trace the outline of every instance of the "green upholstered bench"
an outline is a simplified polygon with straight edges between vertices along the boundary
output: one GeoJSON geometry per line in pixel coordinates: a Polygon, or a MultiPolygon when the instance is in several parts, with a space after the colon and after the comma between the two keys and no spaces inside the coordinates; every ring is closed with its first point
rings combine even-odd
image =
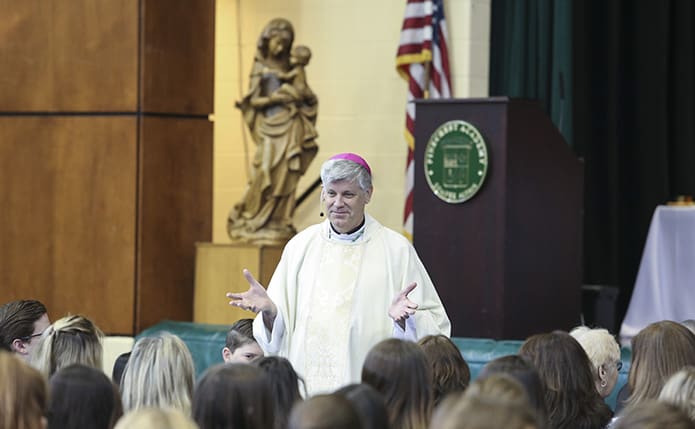
{"type": "MultiPolygon", "coordinates": [[[[517,354],[523,342],[515,340],[498,340],[479,338],[471,338],[451,337],[452,341],[461,351],[462,355],[468,364],[471,372],[471,378],[475,379],[487,362],[502,356],[517,354]]],[[[623,364],[618,376],[617,383],[610,396],[606,398],[606,403],[613,409],[615,409],[618,391],[626,384],[631,360],[631,350],[624,346],[621,350],[621,360],[623,364]]]]}
{"type": "Polygon", "coordinates": [[[226,335],[229,329],[228,325],[217,325],[186,322],[170,321],[166,320],[159,323],[143,331],[136,338],[136,342],[140,337],[154,336],[161,332],[169,332],[181,338],[190,350],[194,361],[197,377],[201,375],[207,368],[219,363],[223,363],[222,350],[226,342],[226,335]]]}
{"type": "MultiPolygon", "coordinates": [[[[215,325],[186,322],[164,321],[141,332],[136,338],[155,335],[159,332],[166,331],[178,336],[186,343],[192,354],[198,376],[209,367],[222,361],[221,351],[225,344],[227,331],[230,328],[226,325],[215,325]]],[[[517,353],[523,341],[509,340],[497,340],[481,338],[467,338],[455,337],[451,339],[459,349],[470,368],[472,379],[476,378],[485,364],[496,358],[517,353]]],[[[612,409],[615,409],[617,394],[622,387],[627,381],[631,357],[631,352],[629,348],[623,348],[621,352],[621,359],[623,363],[616,386],[606,401],[612,409]]]]}

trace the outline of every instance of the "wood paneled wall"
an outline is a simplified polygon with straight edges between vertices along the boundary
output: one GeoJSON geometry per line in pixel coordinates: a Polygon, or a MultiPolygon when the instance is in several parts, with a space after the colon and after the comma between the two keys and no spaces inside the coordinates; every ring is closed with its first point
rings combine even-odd
{"type": "Polygon", "coordinates": [[[0,155],[0,303],[33,297],[46,303],[52,320],[71,312],[90,316],[106,333],[133,334],[162,319],[192,320],[195,242],[211,240],[212,194],[212,123],[207,119],[213,108],[214,0],[0,0],[0,155]]]}

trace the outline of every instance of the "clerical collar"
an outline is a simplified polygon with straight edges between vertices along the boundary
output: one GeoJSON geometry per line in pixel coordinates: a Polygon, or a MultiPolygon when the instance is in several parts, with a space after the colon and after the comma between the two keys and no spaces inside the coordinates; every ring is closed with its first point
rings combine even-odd
{"type": "Polygon", "coordinates": [[[328,234],[330,239],[334,239],[342,241],[350,242],[354,242],[358,240],[364,234],[366,227],[366,223],[364,218],[360,225],[351,231],[345,233],[341,233],[335,230],[332,224],[329,222],[330,228],[329,226],[328,234]]]}

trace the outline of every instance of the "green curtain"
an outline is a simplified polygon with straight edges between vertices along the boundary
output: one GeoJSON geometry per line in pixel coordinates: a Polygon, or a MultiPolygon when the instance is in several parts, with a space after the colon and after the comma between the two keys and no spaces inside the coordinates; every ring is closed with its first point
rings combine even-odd
{"type": "Polygon", "coordinates": [[[584,283],[616,285],[620,288],[616,323],[620,323],[630,299],[651,217],[656,206],[665,203],[678,195],[695,195],[695,2],[688,0],[555,0],[492,0],[490,94],[534,98],[541,101],[585,165],[584,228],[584,283]],[[565,108],[561,102],[559,78],[563,73],[565,108]]]}
{"type": "Polygon", "coordinates": [[[568,142],[572,143],[572,116],[571,112],[572,100],[572,37],[571,0],[493,0],[491,26],[490,85],[489,92],[491,96],[506,96],[538,100],[568,142]]]}

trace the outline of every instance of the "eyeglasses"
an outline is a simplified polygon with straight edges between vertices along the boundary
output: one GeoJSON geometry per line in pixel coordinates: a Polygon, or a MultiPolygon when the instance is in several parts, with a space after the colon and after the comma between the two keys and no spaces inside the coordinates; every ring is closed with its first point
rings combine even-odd
{"type": "Polygon", "coordinates": [[[32,340],[31,339],[35,337],[39,337],[44,333],[42,332],[34,334],[33,334],[29,336],[19,338],[24,342],[28,342],[32,340]]]}
{"type": "Polygon", "coordinates": [[[620,371],[621,370],[623,365],[622,361],[617,361],[616,364],[617,371],[620,371]]]}

